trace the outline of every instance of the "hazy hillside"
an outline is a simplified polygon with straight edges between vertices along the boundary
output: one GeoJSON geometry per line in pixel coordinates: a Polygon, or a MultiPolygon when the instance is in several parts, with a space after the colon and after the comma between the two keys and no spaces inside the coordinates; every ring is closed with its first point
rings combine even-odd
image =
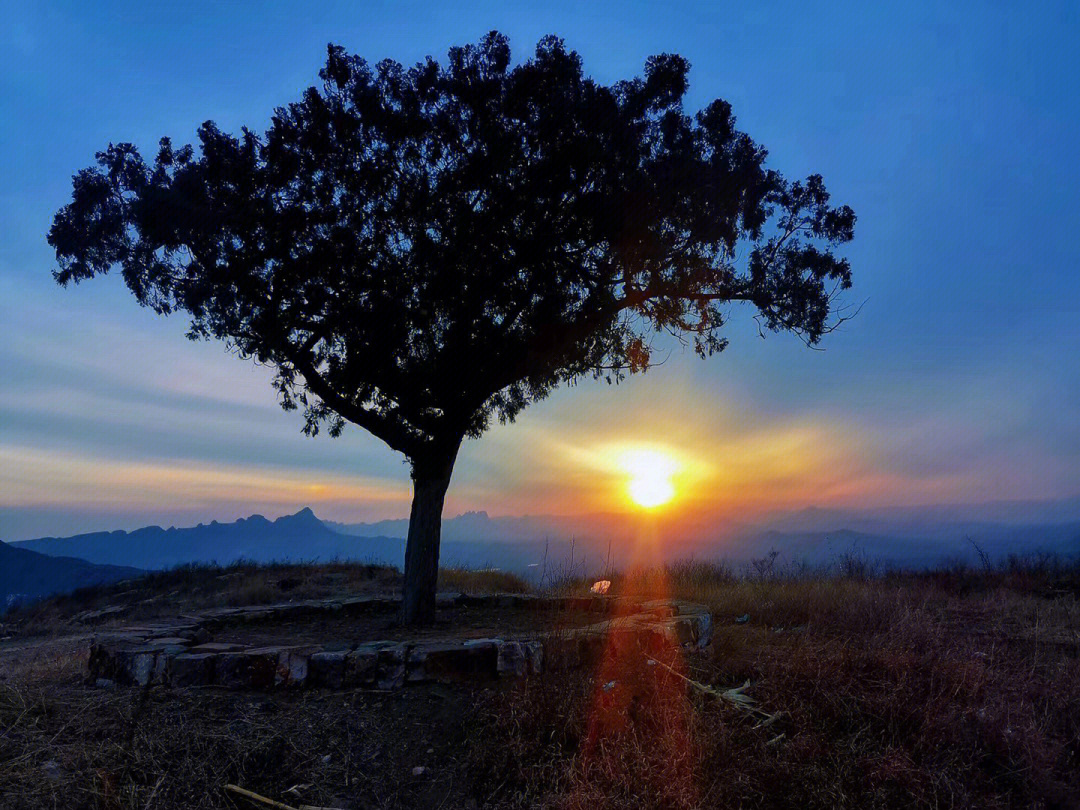
{"type": "MultiPolygon", "coordinates": [[[[977,561],[972,539],[995,561],[1011,554],[1023,555],[1043,551],[1072,557],[1080,552],[1080,521],[1017,523],[1007,519],[1025,516],[1029,505],[1023,504],[1010,511],[1005,505],[990,505],[989,513],[1003,520],[999,523],[973,517],[974,507],[941,507],[921,512],[915,508],[855,511],[809,509],[776,518],[762,525],[726,526],[723,536],[718,527],[705,525],[666,534],[658,556],[669,559],[692,556],[743,563],[776,550],[783,560],[822,565],[849,553],[886,565],[923,568],[958,559],[977,561]]],[[[577,558],[602,559],[611,551],[614,565],[625,564],[633,554],[639,553],[632,525],[597,530],[595,521],[552,516],[490,517],[486,512],[470,512],[443,520],[444,549],[458,558],[489,561],[492,565],[525,566],[542,562],[546,550],[548,562],[561,566],[569,557],[572,542],[577,558]]],[[[407,519],[364,523],[326,523],[331,529],[353,536],[407,536],[407,519]]]]}
{"type": "Polygon", "coordinates": [[[70,557],[55,557],[0,542],[0,613],[13,602],[36,599],[86,586],[105,584],[137,576],[143,573],[136,568],[96,564],[70,557]]]}
{"type": "MultiPolygon", "coordinates": [[[[308,507],[272,521],[258,514],[229,523],[212,522],[187,528],[164,528],[152,526],[132,531],[97,532],[64,538],[49,537],[19,542],[12,546],[45,554],[75,556],[97,563],[132,565],[145,569],[161,569],[192,562],[214,562],[224,565],[240,560],[255,562],[321,562],[347,560],[381,563],[402,567],[404,562],[405,530],[398,536],[358,536],[335,531],[319,520],[308,507]]],[[[442,544],[442,563],[450,566],[489,567],[528,571],[530,564],[543,561],[544,544],[489,541],[459,542],[449,539],[442,544]]],[[[551,560],[569,554],[569,544],[552,543],[551,560]]]]}
{"type": "MultiPolygon", "coordinates": [[[[535,582],[543,573],[558,575],[583,566],[592,568],[656,563],[692,557],[704,560],[725,560],[739,567],[776,549],[779,565],[796,562],[822,567],[850,554],[889,567],[924,568],[959,559],[978,561],[969,536],[992,558],[1046,551],[1072,557],[1080,551],[1080,522],[1057,525],[939,524],[913,526],[840,514],[808,515],[802,528],[794,518],[777,527],[742,527],[723,538],[702,529],[689,535],[670,534],[645,543],[631,526],[593,530],[587,522],[576,526],[566,518],[530,517],[491,517],[480,511],[445,519],[441,560],[446,566],[493,567],[525,575],[535,582]],[[816,528],[826,519],[839,521],[829,529],[816,528]]],[[[95,563],[160,569],[191,562],[323,562],[339,559],[403,566],[407,520],[362,524],[339,524],[320,521],[308,507],[296,513],[272,521],[258,515],[228,523],[213,522],[188,528],[147,527],[133,531],[99,532],[64,538],[44,538],[17,543],[12,546],[55,556],[75,557],[95,563]]]]}
{"type": "MultiPolygon", "coordinates": [[[[591,516],[573,517],[543,515],[533,516],[490,516],[484,511],[471,511],[443,519],[442,540],[457,543],[518,543],[549,540],[569,540],[574,536],[589,536],[607,533],[629,534],[621,529],[616,516],[606,515],[595,518],[591,516]],[[595,524],[603,522],[604,530],[599,530],[595,524]]],[[[403,518],[367,523],[346,523],[324,521],[327,526],[342,533],[357,536],[387,536],[406,537],[408,528],[408,518],[403,518]]]]}
{"type": "Polygon", "coordinates": [[[397,538],[380,537],[356,538],[332,531],[316,518],[312,510],[306,509],[271,521],[258,514],[232,523],[213,522],[187,528],[164,528],[152,526],[132,531],[99,532],[64,538],[42,538],[18,543],[17,547],[53,555],[75,556],[97,563],[132,565],[146,569],[159,569],[192,562],[216,562],[223,565],[242,559],[257,562],[284,561],[325,561],[335,559],[349,559],[394,562],[404,554],[403,541],[397,538]]]}

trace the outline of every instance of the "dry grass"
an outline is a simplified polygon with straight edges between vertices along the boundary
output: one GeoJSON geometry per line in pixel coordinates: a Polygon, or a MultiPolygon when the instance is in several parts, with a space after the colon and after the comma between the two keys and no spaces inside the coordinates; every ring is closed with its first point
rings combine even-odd
{"type": "Polygon", "coordinates": [[[454,567],[439,569],[438,588],[445,591],[471,593],[526,593],[532,590],[528,584],[517,575],[496,569],[474,569],[454,567]]]}
{"type": "Polygon", "coordinates": [[[91,690],[70,684],[26,685],[0,687],[0,806],[8,810],[31,808],[213,808],[249,806],[225,795],[224,784],[235,783],[296,805],[414,807],[446,796],[445,780],[413,779],[413,767],[449,761],[463,745],[461,727],[439,714],[466,715],[467,695],[419,689],[396,695],[322,693],[243,695],[206,689],[185,691],[91,690]]]}
{"type": "MultiPolygon", "coordinates": [[[[402,580],[400,572],[391,566],[347,562],[323,564],[278,564],[264,565],[241,562],[224,567],[213,565],[186,565],[120,583],[83,589],[28,606],[4,617],[5,624],[17,628],[20,634],[36,636],[70,633],[81,628],[71,620],[84,612],[119,604],[130,608],[121,621],[143,620],[209,608],[265,604],[371,593],[398,595],[402,580]]],[[[517,576],[496,570],[440,569],[439,588],[473,593],[526,592],[530,587],[517,576]]]]}
{"type": "Polygon", "coordinates": [[[782,575],[736,580],[725,568],[692,563],[629,573],[614,580],[613,591],[664,593],[710,605],[718,626],[707,655],[687,662],[689,677],[707,687],[728,687],[749,681],[758,706],[776,719],[768,723],[699,689],[677,689],[646,667],[627,676],[624,719],[589,747],[589,731],[600,712],[593,683],[542,683],[486,705],[471,772],[492,806],[584,808],[653,807],[1080,807],[1080,604],[1075,597],[1076,568],[1024,566],[1017,562],[993,572],[957,570],[920,575],[798,577],[782,575]]]}
{"type": "Polygon", "coordinates": [[[716,698],[639,654],[605,661],[599,671],[474,687],[417,686],[392,695],[359,692],[243,694],[210,690],[96,690],[80,685],[81,661],[63,653],[28,656],[0,687],[0,808],[211,808],[243,806],[221,790],[228,781],[290,803],[345,807],[751,808],[1077,807],[1080,794],[1080,613],[1074,568],[953,571],[922,575],[735,578],[722,568],[693,563],[616,578],[616,590],[663,593],[710,604],[717,628],[708,652],[667,661],[680,674],[712,689],[750,683],[749,693],[772,721],[716,698]]]}

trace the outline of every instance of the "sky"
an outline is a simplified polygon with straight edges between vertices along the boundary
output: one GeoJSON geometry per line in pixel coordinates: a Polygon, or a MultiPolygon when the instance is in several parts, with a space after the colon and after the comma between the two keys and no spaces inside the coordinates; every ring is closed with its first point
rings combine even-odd
{"type": "Polygon", "coordinates": [[[70,197],[71,177],[110,142],[130,141],[153,154],[160,136],[187,143],[207,118],[229,131],[265,128],[272,111],[315,83],[330,41],[374,61],[387,57],[409,64],[497,29],[509,36],[515,60],[528,58],[540,37],[553,32],[581,54],[586,72],[605,84],[636,75],[652,53],[678,52],[692,63],[687,109],[694,112],[718,96],[731,102],[740,127],[769,150],[769,164],[791,178],[820,172],[835,200],[858,214],[855,241],[843,251],[853,266],[855,316],[813,352],[789,335],[759,336],[748,311],[733,307],[729,349],[705,362],[677,346],[662,346],[665,363],[616,387],[583,380],[462,447],[445,513],[484,509],[493,515],[626,513],[638,508],[627,495],[627,454],[656,452],[669,461],[676,497],[662,508],[679,514],[744,519],[781,509],[1066,500],[1080,496],[1080,122],[1080,77],[1073,50],[1080,35],[1080,6],[1074,3],[735,3],[533,2],[47,3],[0,1],[0,540],[290,512],[309,504],[322,517],[349,522],[407,516],[411,491],[404,459],[355,427],[337,439],[303,437],[300,418],[277,407],[268,370],[228,355],[220,344],[185,341],[185,321],[141,309],[116,275],[65,290],[51,280],[54,258],[44,238],[54,214],[70,197]]]}

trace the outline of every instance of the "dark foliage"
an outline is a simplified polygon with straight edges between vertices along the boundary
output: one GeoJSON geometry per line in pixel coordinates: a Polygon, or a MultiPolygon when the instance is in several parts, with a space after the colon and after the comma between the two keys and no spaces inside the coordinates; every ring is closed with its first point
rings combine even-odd
{"type": "Polygon", "coordinates": [[[493,32],[476,45],[452,48],[445,66],[431,59],[408,69],[389,59],[374,66],[332,45],[319,87],[277,111],[266,134],[227,135],[209,121],[199,129],[199,147],[175,147],[165,138],[152,165],[130,144],[109,145],[94,166],[75,175],[73,201],[58,213],[49,235],[62,285],[119,268],[139,302],[164,314],[182,310],[191,317],[190,337],[222,339],[240,353],[277,368],[276,386],[285,409],[304,408],[306,431],[338,433],[351,420],[411,459],[415,480],[440,480],[424,510],[438,509],[462,438],[480,436],[492,418],[508,420],[559,385],[587,375],[619,377],[648,367],[653,334],[670,331],[704,356],[723,349],[724,304],[748,301],[769,330],[792,330],[813,345],[832,326],[834,294],[850,285],[850,266],[830,249],[852,238],[855,216],[848,207],[832,207],[820,176],[793,183],[764,166],[766,151],[736,128],[729,104],[718,99],[693,116],[683,110],[689,64],[676,54],[651,57],[642,77],[605,87],[584,75],[580,58],[554,36],[541,40],[532,59],[513,67],[506,37],[493,32]]]}

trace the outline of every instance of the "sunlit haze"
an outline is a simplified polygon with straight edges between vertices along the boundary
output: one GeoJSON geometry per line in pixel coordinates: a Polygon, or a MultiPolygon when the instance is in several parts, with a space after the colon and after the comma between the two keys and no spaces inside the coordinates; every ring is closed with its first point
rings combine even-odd
{"type": "Polygon", "coordinates": [[[641,507],[652,508],[668,503],[676,494],[675,486],[672,479],[678,468],[674,460],[665,454],[650,450],[629,450],[622,455],[621,462],[628,476],[627,489],[630,498],[641,507]]]}

